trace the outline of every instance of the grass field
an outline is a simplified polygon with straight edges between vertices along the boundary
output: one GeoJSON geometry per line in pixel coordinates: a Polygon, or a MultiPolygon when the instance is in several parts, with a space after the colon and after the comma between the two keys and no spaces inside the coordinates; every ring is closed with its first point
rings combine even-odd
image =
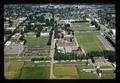
{"type": "Polygon", "coordinates": [[[98,79],[97,75],[91,72],[89,72],[79,71],[79,79],[98,79]]]}
{"type": "Polygon", "coordinates": [[[87,53],[93,51],[100,51],[105,50],[104,46],[102,44],[99,40],[96,35],[98,33],[92,32],[88,32],[90,33],[82,33],[76,34],[76,37],[79,44],[87,53]]]}
{"type": "Polygon", "coordinates": [[[48,63],[41,63],[27,62],[21,62],[15,61],[17,62],[12,61],[8,67],[5,73],[5,78],[8,79],[49,79],[50,68],[50,64],[48,63]]]}
{"type": "Polygon", "coordinates": [[[21,71],[21,73],[19,77],[19,79],[49,79],[50,68],[48,67],[23,67],[21,71]]]}
{"type": "Polygon", "coordinates": [[[115,79],[116,76],[114,72],[113,74],[114,71],[110,70],[106,71],[102,71],[102,77],[99,79],[115,79]],[[103,76],[103,74],[104,74],[104,75],[103,76]]]}
{"type": "Polygon", "coordinates": [[[13,56],[14,56],[14,57],[18,55],[16,54],[5,54],[4,57],[13,56]]]}
{"type": "Polygon", "coordinates": [[[15,61],[17,62],[11,62],[11,63],[8,68],[6,72],[5,73],[5,78],[8,79],[16,79],[18,77],[22,67],[23,67],[24,62],[19,62],[15,61]]]}
{"type": "Polygon", "coordinates": [[[90,67],[89,66],[85,66],[85,65],[80,64],[76,66],[78,72],[79,78],[80,79],[114,79],[115,77],[115,72],[114,74],[112,70],[102,71],[102,77],[100,77],[96,74],[92,72],[86,72],[81,69],[85,69],[90,67]],[[105,75],[103,75],[104,73],[105,75]],[[107,74],[108,75],[106,75],[106,74],[107,74]],[[109,74],[110,74],[110,75],[109,76],[109,74]]]}
{"type": "Polygon", "coordinates": [[[77,78],[78,74],[77,73],[76,67],[74,66],[55,66],[54,71],[55,76],[60,77],[67,77],[65,76],[69,77],[72,77],[77,78]]]}
{"type": "Polygon", "coordinates": [[[112,68],[112,66],[100,66],[100,68],[112,68]]]}
{"type": "Polygon", "coordinates": [[[33,37],[27,37],[25,38],[27,42],[26,41],[26,45],[31,46],[40,46],[47,45],[48,39],[50,38],[46,37],[37,37],[39,38],[33,37]]]}
{"type": "Polygon", "coordinates": [[[72,28],[74,31],[85,30],[95,30],[95,28],[93,27],[89,27],[92,25],[87,22],[83,22],[81,23],[72,23],[72,28]]]}
{"type": "Polygon", "coordinates": [[[12,34],[4,34],[5,40],[12,34]]]}
{"type": "Polygon", "coordinates": [[[80,64],[76,66],[78,72],[79,78],[80,79],[97,79],[98,78],[97,75],[92,72],[86,72],[81,69],[85,69],[90,68],[90,67],[84,64],[80,64]]]}

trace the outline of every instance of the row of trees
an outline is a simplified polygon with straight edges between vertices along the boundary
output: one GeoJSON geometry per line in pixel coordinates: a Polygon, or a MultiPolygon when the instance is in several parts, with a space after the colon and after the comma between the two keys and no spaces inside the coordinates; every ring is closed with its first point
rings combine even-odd
{"type": "Polygon", "coordinates": [[[25,28],[24,32],[28,32],[33,31],[31,32],[36,32],[38,34],[35,36],[39,37],[40,36],[40,32],[41,32],[43,28],[42,27],[43,25],[38,24],[34,24],[37,22],[42,22],[43,24],[43,22],[48,26],[52,26],[54,21],[53,19],[48,20],[50,19],[45,19],[44,15],[46,14],[42,14],[41,16],[37,16],[37,14],[33,14],[35,15],[31,15],[28,19],[29,21],[25,28]],[[31,24],[31,23],[35,23],[32,25],[31,24]]]}
{"type": "Polygon", "coordinates": [[[54,56],[54,59],[57,60],[80,60],[84,59],[84,55],[78,55],[75,53],[60,53],[56,52],[54,56]]]}
{"type": "Polygon", "coordinates": [[[51,45],[52,36],[53,32],[53,28],[52,28],[49,34],[49,39],[47,45],[51,45]]]}
{"type": "Polygon", "coordinates": [[[40,58],[32,58],[31,61],[39,61],[46,60],[50,60],[50,58],[49,57],[43,58],[44,57],[40,58]]]}
{"type": "Polygon", "coordinates": [[[77,60],[88,59],[92,58],[90,59],[94,58],[92,57],[103,56],[107,59],[108,59],[108,61],[112,62],[116,61],[115,56],[115,52],[113,51],[104,51],[102,52],[98,51],[94,51],[86,54],[86,55],[85,57],[83,53],[83,55],[79,55],[79,57],[77,54],[73,53],[58,53],[56,50],[54,57],[55,60],[77,60]]]}

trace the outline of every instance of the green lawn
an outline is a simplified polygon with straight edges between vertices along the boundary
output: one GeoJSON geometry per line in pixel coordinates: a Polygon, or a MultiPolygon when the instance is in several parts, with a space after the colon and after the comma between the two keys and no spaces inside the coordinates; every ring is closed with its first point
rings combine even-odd
{"type": "Polygon", "coordinates": [[[101,51],[105,50],[104,46],[102,44],[99,40],[96,35],[98,33],[93,32],[89,32],[87,33],[83,33],[75,34],[78,42],[79,44],[87,53],[93,51],[101,51]]]}
{"type": "Polygon", "coordinates": [[[112,66],[100,66],[100,68],[112,68],[112,66]]]}
{"type": "Polygon", "coordinates": [[[97,79],[98,78],[97,75],[92,72],[86,72],[81,69],[86,69],[90,67],[84,64],[80,64],[76,66],[78,72],[79,78],[80,79],[97,79]]]}
{"type": "Polygon", "coordinates": [[[11,63],[8,68],[8,69],[5,73],[5,78],[8,79],[16,79],[18,77],[22,67],[23,67],[24,62],[19,62],[15,61],[17,62],[11,62],[11,63]]]}
{"type": "Polygon", "coordinates": [[[76,79],[78,75],[77,72],[76,67],[74,66],[55,66],[54,71],[55,76],[62,77],[67,77],[65,76],[70,77],[76,77],[76,79]]]}
{"type": "Polygon", "coordinates": [[[14,57],[12,56],[16,57],[18,55],[16,54],[5,54],[4,57],[10,57],[8,56],[14,57]]]}
{"type": "Polygon", "coordinates": [[[102,75],[102,77],[100,77],[94,73],[92,72],[86,72],[81,69],[85,69],[90,67],[80,64],[76,66],[79,76],[79,79],[114,79],[115,77],[115,72],[114,74],[112,70],[104,71],[102,71],[102,74],[112,74],[110,75],[102,75]]]}
{"type": "Polygon", "coordinates": [[[97,79],[98,78],[97,75],[91,72],[89,72],[79,71],[79,79],[97,79]]]}
{"type": "Polygon", "coordinates": [[[5,38],[5,40],[12,34],[4,34],[5,38]]]}
{"type": "Polygon", "coordinates": [[[21,73],[19,77],[19,79],[49,79],[50,68],[48,67],[23,67],[21,71],[21,73]]]}
{"type": "Polygon", "coordinates": [[[116,76],[114,72],[113,74],[113,70],[109,70],[107,71],[102,71],[102,77],[99,79],[115,79],[116,76]],[[106,75],[103,75],[104,74],[106,75]]]}
{"type": "Polygon", "coordinates": [[[39,38],[33,37],[28,37],[24,38],[26,39],[26,45],[31,46],[42,46],[47,45],[48,39],[50,38],[46,37],[37,37],[39,38]]]}
{"type": "Polygon", "coordinates": [[[50,68],[50,64],[48,63],[36,63],[28,61],[29,62],[24,62],[12,61],[10,65],[9,64],[8,68],[5,73],[5,78],[8,79],[49,79],[50,68]]]}
{"type": "Polygon", "coordinates": [[[96,28],[94,27],[89,27],[92,25],[87,22],[82,22],[80,23],[72,23],[72,27],[74,31],[85,30],[94,30],[96,28]]]}

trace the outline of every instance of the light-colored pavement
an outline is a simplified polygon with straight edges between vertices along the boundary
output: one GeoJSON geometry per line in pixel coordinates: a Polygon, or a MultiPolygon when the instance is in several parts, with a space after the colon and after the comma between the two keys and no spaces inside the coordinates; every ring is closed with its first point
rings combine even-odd
{"type": "Polygon", "coordinates": [[[50,79],[54,79],[55,78],[53,70],[54,66],[53,68],[54,62],[54,51],[55,45],[54,34],[54,30],[52,36],[51,45],[50,52],[51,60],[50,73],[50,79]]]}

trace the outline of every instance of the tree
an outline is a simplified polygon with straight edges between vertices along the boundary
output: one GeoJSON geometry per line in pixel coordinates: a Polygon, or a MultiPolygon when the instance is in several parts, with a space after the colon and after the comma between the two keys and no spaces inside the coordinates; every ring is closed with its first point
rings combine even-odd
{"type": "Polygon", "coordinates": [[[10,30],[5,30],[4,34],[12,34],[12,31],[10,30]]]}
{"type": "Polygon", "coordinates": [[[37,30],[36,37],[40,37],[40,32],[38,31],[37,30]]]}
{"type": "Polygon", "coordinates": [[[70,27],[70,24],[65,24],[65,27],[70,27]]]}
{"type": "Polygon", "coordinates": [[[46,25],[50,25],[49,19],[44,20],[46,21],[46,25]]]}
{"type": "Polygon", "coordinates": [[[54,19],[50,19],[50,24],[52,25],[54,23],[54,19]]]}
{"type": "Polygon", "coordinates": [[[61,38],[64,38],[64,34],[62,34],[61,38]]]}
{"type": "Polygon", "coordinates": [[[53,32],[53,30],[52,28],[49,34],[49,39],[47,45],[51,45],[51,41],[53,32]]]}
{"type": "Polygon", "coordinates": [[[94,21],[93,19],[91,22],[92,25],[95,25],[96,23],[95,19],[94,21]]]}
{"type": "Polygon", "coordinates": [[[19,40],[22,41],[24,41],[24,35],[22,35],[19,40]]]}
{"type": "Polygon", "coordinates": [[[72,35],[74,35],[74,31],[72,31],[72,35]]]}
{"type": "Polygon", "coordinates": [[[97,24],[96,26],[97,30],[100,30],[100,25],[97,24]]]}
{"type": "Polygon", "coordinates": [[[13,22],[10,20],[9,21],[9,25],[10,23],[9,27],[12,27],[13,22]]]}

